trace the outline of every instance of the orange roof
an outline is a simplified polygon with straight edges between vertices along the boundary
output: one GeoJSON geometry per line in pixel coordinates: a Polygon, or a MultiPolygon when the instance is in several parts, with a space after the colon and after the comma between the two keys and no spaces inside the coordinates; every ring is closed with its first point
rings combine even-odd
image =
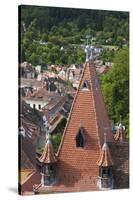
{"type": "Polygon", "coordinates": [[[63,184],[71,185],[73,181],[76,188],[72,189],[76,191],[83,186],[80,185],[84,184],[84,188],[88,188],[88,190],[97,189],[96,178],[99,174],[98,170],[98,166],[96,164],[100,154],[104,139],[103,131],[105,127],[108,127],[107,138],[107,142],[113,142],[114,140],[110,124],[105,106],[102,95],[100,89],[96,72],[95,67],[92,63],[85,63],[79,86],[72,105],[68,120],[62,138],[58,151],[57,155],[59,159],[58,166],[58,174],[63,184]],[[82,126],[84,130],[85,144],[83,148],[77,148],[75,139],[80,125],[82,121],[82,126]],[[83,90],[82,86],[85,80],[88,81],[89,86],[89,90],[83,90]],[[95,182],[92,189],[91,183],[86,182],[86,177],[91,177],[95,182]],[[97,87],[94,85],[97,80],[97,87]],[[67,179],[70,179],[70,182],[67,182],[67,179]],[[67,178],[65,177],[67,173],[67,178]]]}
{"type": "Polygon", "coordinates": [[[67,125],[66,126],[58,153],[59,154],[63,151],[64,147],[62,147],[64,143],[67,139],[65,138],[73,138],[73,136],[71,132],[72,126],[75,131],[73,132],[76,133],[77,131],[77,127],[80,127],[80,122],[82,121],[83,126],[86,130],[88,134],[89,135],[98,139],[98,143],[100,148],[103,144],[103,137],[104,139],[103,132],[104,128],[108,127],[107,140],[107,141],[111,142],[114,141],[114,140],[108,116],[100,89],[99,85],[99,83],[95,89],[94,82],[96,79],[98,83],[97,73],[96,75],[95,65],[87,63],[84,66],[84,68],[78,89],[73,102],[69,116],[67,125]],[[85,91],[81,89],[84,81],[85,80],[89,81],[90,89],[85,91]]]}
{"type": "MultiPolygon", "coordinates": [[[[92,63],[86,63],[83,71],[78,89],[74,99],[66,126],[63,135],[57,155],[58,157],[58,161],[56,164],[57,182],[49,187],[42,186],[39,182],[39,186],[38,191],[43,193],[58,192],[89,191],[96,190],[100,190],[97,186],[97,179],[99,175],[99,165],[106,166],[112,166],[113,164],[110,153],[109,148],[106,143],[103,146],[104,140],[103,129],[108,127],[108,131],[106,137],[107,143],[111,142],[115,144],[110,124],[100,89],[99,85],[97,83],[97,88],[94,83],[96,79],[98,81],[95,68],[92,63]],[[85,142],[83,148],[79,147],[76,147],[76,143],[75,141],[78,131],[81,126],[85,142]],[[89,90],[83,90],[82,86],[85,80],[87,80],[89,85],[89,90]],[[99,157],[99,163],[97,161],[99,157]],[[82,121],[82,126],[80,125],[82,121]]],[[[39,158],[40,162],[45,163],[56,162],[57,159],[53,151],[52,144],[48,141],[44,147],[44,151],[41,157],[39,158]]],[[[118,156],[116,151],[116,157],[118,156]]]]}
{"type": "Polygon", "coordinates": [[[107,143],[104,143],[103,145],[99,159],[97,162],[97,165],[100,166],[104,167],[113,166],[113,163],[110,151],[108,146],[107,143]]]}
{"type": "Polygon", "coordinates": [[[114,136],[115,141],[119,141],[122,142],[126,141],[124,130],[122,126],[120,127],[118,127],[118,128],[115,135],[114,136]]]}
{"type": "Polygon", "coordinates": [[[51,142],[49,138],[48,138],[44,148],[44,150],[40,158],[39,159],[40,162],[43,163],[48,164],[49,163],[53,163],[57,162],[57,159],[54,152],[52,143],[51,142]]]}

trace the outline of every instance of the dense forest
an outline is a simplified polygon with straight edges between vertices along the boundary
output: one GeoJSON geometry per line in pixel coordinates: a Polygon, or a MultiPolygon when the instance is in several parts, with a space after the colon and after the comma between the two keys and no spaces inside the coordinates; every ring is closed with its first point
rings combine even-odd
{"type": "Polygon", "coordinates": [[[129,134],[129,53],[128,49],[129,41],[129,12],[96,10],[59,8],[32,6],[21,6],[20,9],[19,25],[20,29],[20,44],[21,49],[20,54],[20,61],[27,61],[35,65],[40,64],[44,69],[49,64],[62,64],[66,65],[73,64],[82,64],[85,60],[85,54],[82,46],[86,44],[86,35],[90,35],[95,38],[94,45],[103,47],[103,51],[100,57],[104,62],[109,61],[114,63],[113,67],[107,74],[100,76],[101,85],[103,94],[110,117],[115,123],[119,121],[121,114],[123,122],[126,128],[127,137],[129,134]]]}
{"type": "MultiPolygon", "coordinates": [[[[129,23],[128,19],[130,14],[127,12],[96,10],[79,9],[65,8],[47,7],[31,6],[20,6],[20,16],[19,20],[21,36],[20,38],[21,42],[21,61],[28,61],[35,65],[40,64],[45,67],[48,64],[70,64],[75,63],[79,64],[84,62],[85,58],[85,55],[81,45],[85,44],[85,39],[86,35],[90,35],[95,38],[95,45],[121,47],[128,44],[129,32],[129,23]]],[[[111,50],[106,51],[106,48],[101,58],[105,61],[111,61],[114,56],[114,52],[111,50]]]]}

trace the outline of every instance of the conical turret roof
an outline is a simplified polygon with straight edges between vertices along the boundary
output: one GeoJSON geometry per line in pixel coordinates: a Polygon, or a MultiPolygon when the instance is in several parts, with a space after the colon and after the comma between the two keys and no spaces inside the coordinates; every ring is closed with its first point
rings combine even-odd
{"type": "Polygon", "coordinates": [[[39,159],[40,162],[43,163],[48,164],[57,162],[57,158],[54,152],[53,146],[51,140],[50,139],[50,135],[48,135],[47,138],[47,140],[42,154],[40,158],[39,159]]]}
{"type": "Polygon", "coordinates": [[[113,162],[109,148],[108,144],[106,143],[104,143],[102,148],[101,151],[99,159],[97,162],[98,167],[99,166],[106,167],[113,166],[113,162]]]}
{"type": "Polygon", "coordinates": [[[123,142],[126,141],[125,132],[124,126],[123,126],[121,122],[118,127],[115,135],[114,136],[115,141],[123,142]]]}

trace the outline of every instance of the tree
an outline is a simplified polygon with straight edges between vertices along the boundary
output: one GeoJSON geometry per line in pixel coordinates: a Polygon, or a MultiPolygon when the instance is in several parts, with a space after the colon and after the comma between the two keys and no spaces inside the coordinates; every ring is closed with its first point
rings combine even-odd
{"type": "Polygon", "coordinates": [[[105,102],[106,102],[108,111],[111,119],[115,121],[116,122],[114,123],[119,122],[120,116],[121,114],[122,118],[122,119],[126,126],[126,132],[128,136],[129,124],[129,51],[127,47],[118,51],[118,52],[115,56],[114,61],[114,65],[110,71],[107,74],[103,75],[100,77],[102,90],[105,102]]]}

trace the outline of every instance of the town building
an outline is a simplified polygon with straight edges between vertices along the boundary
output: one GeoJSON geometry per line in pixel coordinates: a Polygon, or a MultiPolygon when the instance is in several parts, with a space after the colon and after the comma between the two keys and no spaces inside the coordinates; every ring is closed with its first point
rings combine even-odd
{"type": "Polygon", "coordinates": [[[26,62],[20,63],[19,68],[20,66],[19,70],[19,74],[20,78],[24,78],[31,79],[36,77],[36,71],[34,67],[29,63],[25,61],[26,62]]]}
{"type": "Polygon", "coordinates": [[[49,103],[50,100],[56,96],[59,95],[57,92],[53,92],[48,90],[45,88],[41,88],[39,89],[36,91],[35,91],[28,96],[23,99],[26,101],[27,105],[28,104],[33,108],[39,110],[40,110],[49,103]]]}

